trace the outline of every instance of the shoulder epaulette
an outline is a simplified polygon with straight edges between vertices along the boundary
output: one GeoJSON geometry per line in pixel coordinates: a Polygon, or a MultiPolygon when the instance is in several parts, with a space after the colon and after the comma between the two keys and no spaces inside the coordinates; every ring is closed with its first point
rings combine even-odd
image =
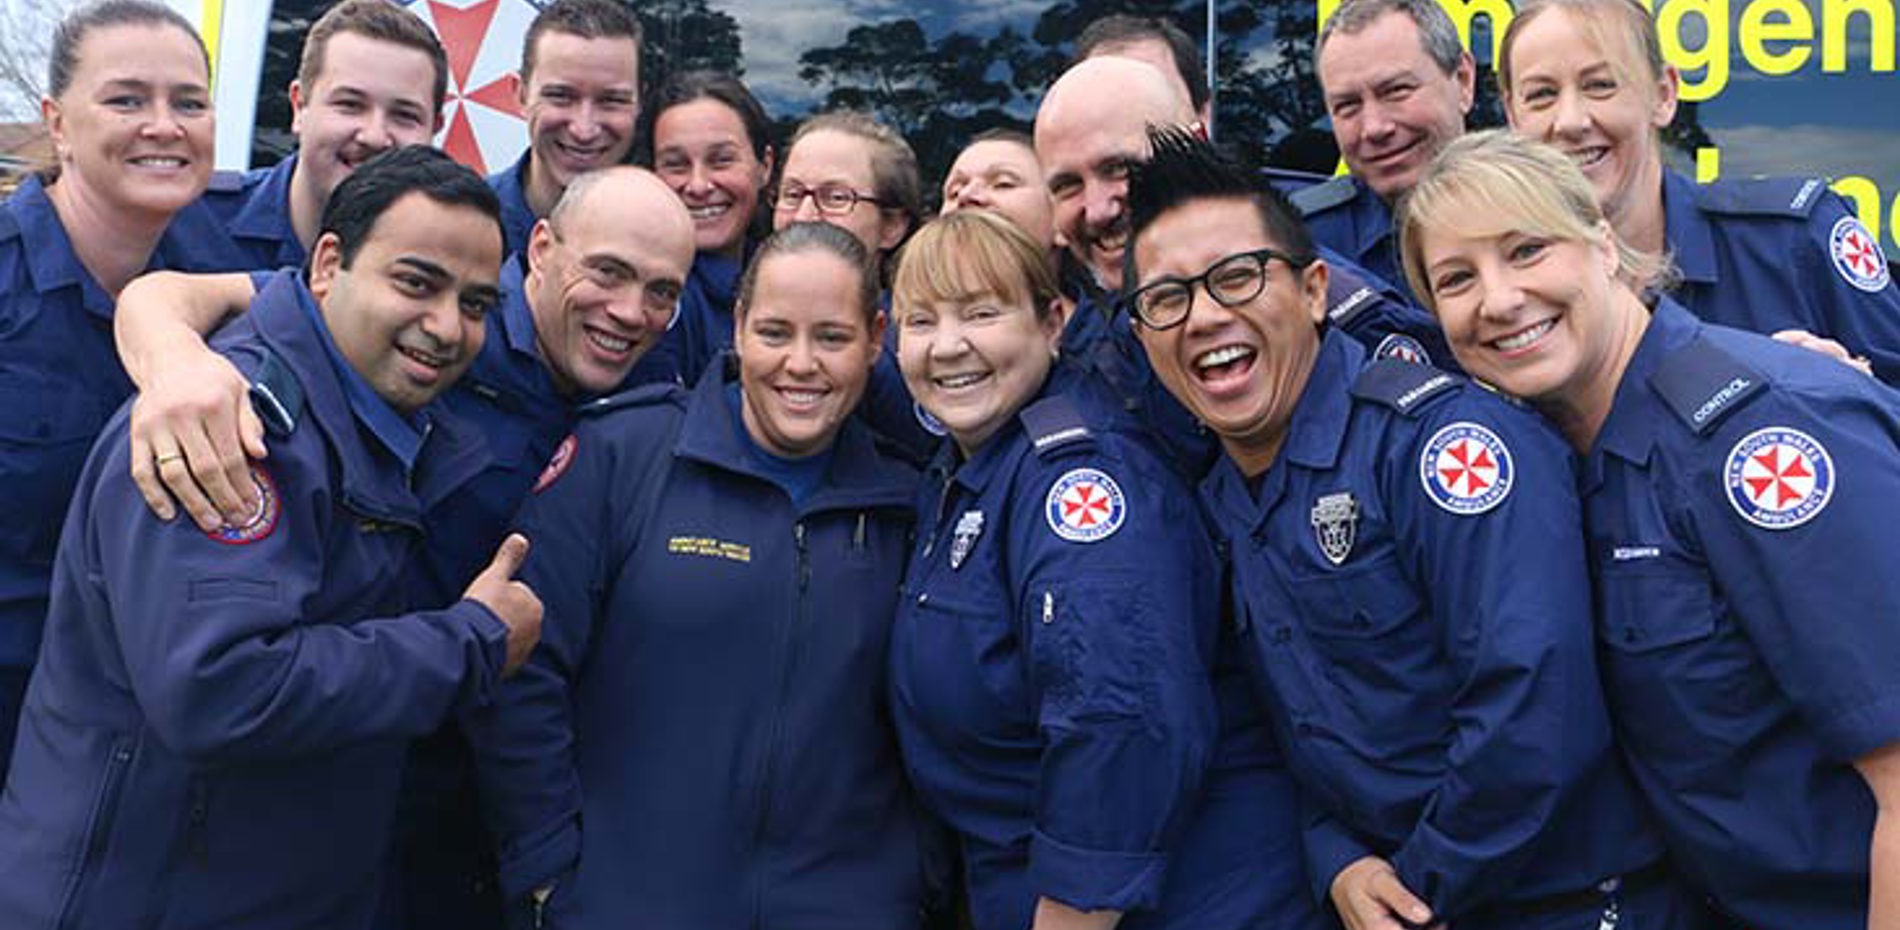
{"type": "Polygon", "coordinates": [[[687,392],[670,381],[639,386],[584,403],[577,409],[580,417],[597,417],[618,409],[649,406],[667,402],[683,405],[687,392]]]}
{"type": "Polygon", "coordinates": [[[276,352],[265,349],[260,367],[249,388],[249,394],[255,411],[270,433],[279,437],[288,436],[294,431],[305,405],[305,393],[302,385],[289,365],[276,352]]]}
{"type": "Polygon", "coordinates": [[[1733,215],[1808,217],[1827,189],[1824,179],[1796,177],[1775,177],[1717,181],[1697,188],[1696,205],[1705,212],[1733,215]]]}
{"type": "Polygon", "coordinates": [[[241,191],[245,188],[246,172],[231,170],[219,170],[213,172],[205,190],[210,193],[233,193],[241,191]]]}
{"type": "Polygon", "coordinates": [[[1331,179],[1333,175],[1294,169],[1282,168],[1270,166],[1260,169],[1260,174],[1275,188],[1286,194],[1325,182],[1331,179]]]}
{"type": "Polygon", "coordinates": [[[1338,176],[1324,182],[1293,192],[1287,198],[1303,217],[1314,215],[1352,201],[1359,194],[1351,176],[1338,176]]]}
{"type": "Polygon", "coordinates": [[[1072,400],[1067,395],[1057,394],[1028,405],[1018,415],[1037,454],[1046,457],[1065,447],[1094,440],[1093,433],[1072,400]]]}
{"type": "Polygon", "coordinates": [[[1760,373],[1702,336],[1666,357],[1648,381],[1672,411],[1697,435],[1705,434],[1731,412],[1765,389],[1765,380],[1760,373]]]}
{"type": "Polygon", "coordinates": [[[1334,265],[1329,268],[1327,317],[1334,327],[1346,328],[1353,319],[1379,302],[1381,295],[1372,283],[1345,267],[1334,265]]]}
{"type": "Polygon", "coordinates": [[[1409,417],[1427,400],[1458,386],[1459,379],[1455,376],[1424,364],[1387,358],[1373,361],[1363,369],[1352,385],[1351,394],[1358,398],[1390,407],[1409,417]]]}

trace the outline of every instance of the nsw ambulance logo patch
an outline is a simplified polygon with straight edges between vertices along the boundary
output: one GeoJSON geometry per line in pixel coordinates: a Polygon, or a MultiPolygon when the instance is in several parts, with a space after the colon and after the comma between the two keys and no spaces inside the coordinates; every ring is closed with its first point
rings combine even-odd
{"type": "Polygon", "coordinates": [[[1412,337],[1402,333],[1392,333],[1384,337],[1376,347],[1373,354],[1376,359],[1392,359],[1422,365],[1430,365],[1430,359],[1422,344],[1412,337]]]}
{"type": "Polygon", "coordinates": [[[1804,432],[1785,427],[1768,427],[1745,436],[1731,450],[1723,473],[1728,497],[1733,508],[1747,521],[1764,529],[1781,530],[1799,526],[1819,514],[1829,502],[1835,477],[1830,456],[1822,445],[1804,432]]]}
{"type": "Polygon", "coordinates": [[[1076,468],[1065,473],[1053,483],[1046,498],[1045,513],[1048,525],[1059,538],[1074,542],[1093,543],[1112,536],[1123,524],[1126,513],[1126,503],[1122,491],[1113,479],[1103,472],[1093,468],[1076,468]]]}
{"type": "Polygon", "coordinates": [[[1433,502],[1446,511],[1463,515],[1481,514],[1494,508],[1508,497],[1514,477],[1514,463],[1504,442],[1487,428],[1472,422],[1457,422],[1440,429],[1425,445],[1420,462],[1420,483],[1433,502]]]}
{"type": "Polygon", "coordinates": [[[1839,218],[1830,232],[1830,251],[1833,264],[1844,280],[1856,288],[1870,293],[1884,290],[1891,280],[1890,268],[1875,238],[1855,217],[1850,215],[1839,218]]]}
{"type": "Polygon", "coordinates": [[[278,522],[281,512],[281,496],[271,477],[261,464],[253,462],[250,466],[251,474],[259,493],[259,503],[255,512],[241,524],[226,524],[215,530],[206,531],[206,535],[217,542],[229,545],[244,545],[260,541],[270,536],[278,522]]]}

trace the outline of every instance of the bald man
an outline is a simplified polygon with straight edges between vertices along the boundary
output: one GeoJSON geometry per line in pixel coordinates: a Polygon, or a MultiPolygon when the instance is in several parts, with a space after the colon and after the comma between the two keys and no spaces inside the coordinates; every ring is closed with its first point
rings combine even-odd
{"type": "Polygon", "coordinates": [[[1034,131],[1035,148],[1054,204],[1054,224],[1075,258],[1089,273],[1098,287],[1109,292],[1120,289],[1124,246],[1127,235],[1126,195],[1128,166],[1147,157],[1146,127],[1193,124],[1195,117],[1191,104],[1159,70],[1144,62],[1125,57],[1103,56],[1086,60],[1069,69],[1050,87],[1038,111],[1034,131]]]}
{"type": "MultiPolygon", "coordinates": [[[[621,388],[667,328],[693,257],[693,222],[675,194],[645,168],[613,167],[581,176],[569,184],[550,214],[533,225],[525,252],[510,258],[501,270],[502,304],[487,315],[485,346],[462,379],[440,399],[447,413],[469,421],[489,449],[485,468],[448,483],[454,489],[425,505],[426,548],[408,584],[416,603],[445,603],[443,592],[460,593],[499,544],[516,509],[545,469],[560,468],[559,444],[571,431],[579,405],[621,388]]],[[[250,275],[154,275],[133,283],[122,300],[121,350],[143,393],[135,410],[133,461],[151,461],[150,447],[183,449],[189,459],[134,475],[153,510],[169,519],[176,502],[208,530],[256,505],[245,454],[263,455],[263,432],[247,396],[250,386],[205,348],[200,336],[248,304],[256,283],[250,275]]],[[[409,764],[397,851],[401,867],[390,871],[378,930],[408,927],[497,928],[500,908],[475,799],[468,751],[459,727],[452,725],[418,744],[409,764]]]]}

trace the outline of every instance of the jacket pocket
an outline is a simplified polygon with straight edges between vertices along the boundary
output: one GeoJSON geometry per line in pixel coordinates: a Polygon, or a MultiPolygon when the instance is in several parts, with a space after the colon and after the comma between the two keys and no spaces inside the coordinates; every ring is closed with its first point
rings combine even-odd
{"type": "Polygon", "coordinates": [[[1388,556],[1374,560],[1353,570],[1298,580],[1293,584],[1294,596],[1304,624],[1314,636],[1330,641],[1377,641],[1419,630],[1423,603],[1414,587],[1399,568],[1395,559],[1388,556]]]}
{"type": "Polygon", "coordinates": [[[86,926],[79,913],[84,907],[91,880],[103,866],[103,858],[115,824],[120,799],[126,778],[136,755],[136,743],[128,737],[113,741],[105,758],[84,829],[84,839],[67,877],[60,910],[59,928],[65,930],[86,926]]]}
{"type": "Polygon", "coordinates": [[[1160,648],[1146,624],[1168,620],[1151,616],[1146,599],[1135,585],[1068,584],[1036,587],[1029,592],[1023,606],[1034,672],[1042,697],[1042,723],[1058,727],[1070,727],[1091,722],[1151,722],[1157,702],[1153,649],[1160,648]]]}

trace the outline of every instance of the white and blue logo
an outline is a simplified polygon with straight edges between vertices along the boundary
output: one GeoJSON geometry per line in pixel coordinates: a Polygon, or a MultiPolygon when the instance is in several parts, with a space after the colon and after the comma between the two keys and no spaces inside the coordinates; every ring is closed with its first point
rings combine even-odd
{"type": "Polygon", "coordinates": [[[1836,269],[1847,282],[1856,288],[1871,293],[1882,291],[1891,281],[1891,273],[1886,259],[1873,235],[1854,216],[1848,215],[1839,219],[1832,228],[1830,235],[1830,253],[1836,269]]]}
{"type": "Polygon", "coordinates": [[[1768,427],[1745,436],[1731,450],[1723,474],[1729,502],[1746,521],[1772,531],[1792,528],[1807,522],[1822,511],[1830,499],[1835,476],[1830,456],[1820,443],[1803,432],[1785,427],[1768,427]]]}
{"type": "Polygon", "coordinates": [[[1414,364],[1429,365],[1430,359],[1424,347],[1413,337],[1400,333],[1392,333],[1383,338],[1374,350],[1374,357],[1381,359],[1394,359],[1414,364]]]}
{"type": "Polygon", "coordinates": [[[1126,505],[1123,493],[1115,481],[1102,471],[1091,468],[1077,468],[1064,473],[1051,487],[1045,502],[1045,517],[1052,531],[1061,538],[1073,542],[1096,542],[1115,534],[1126,517],[1126,505]]]}
{"type": "Polygon", "coordinates": [[[1426,444],[1420,459],[1420,478],[1424,490],[1439,507],[1454,514],[1473,515],[1489,511],[1505,500],[1511,489],[1514,476],[1514,464],[1503,441],[1487,428],[1474,423],[1461,421],[1441,428],[1426,444]]]}

